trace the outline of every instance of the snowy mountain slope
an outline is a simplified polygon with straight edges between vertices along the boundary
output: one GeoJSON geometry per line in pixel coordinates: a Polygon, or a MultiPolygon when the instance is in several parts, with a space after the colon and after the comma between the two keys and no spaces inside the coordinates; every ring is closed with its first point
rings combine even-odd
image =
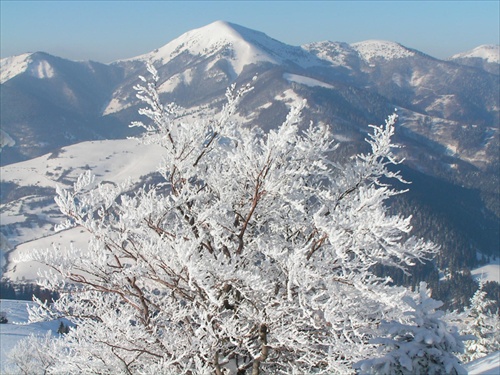
{"type": "MultiPolygon", "coordinates": [[[[459,168],[458,164],[462,163],[461,168],[468,164],[473,168],[488,169],[491,162],[491,157],[498,146],[498,139],[500,135],[499,129],[493,126],[481,128],[473,124],[462,123],[435,116],[425,115],[399,107],[399,113],[401,121],[401,135],[411,139],[420,144],[420,148],[424,143],[430,152],[449,158],[448,167],[454,169],[459,168]],[[466,141],[472,141],[473,137],[477,137],[482,140],[474,145],[466,141]]],[[[414,144],[407,142],[408,150],[400,150],[400,154],[407,158],[408,163],[415,166],[422,165],[417,159],[419,152],[414,148],[414,144]]],[[[447,108],[442,110],[449,110],[454,107],[449,103],[443,103],[447,108]]],[[[432,105],[437,105],[435,101],[432,105]]]]}
{"type": "Polygon", "coordinates": [[[480,358],[466,364],[465,365],[466,370],[467,370],[469,375],[496,375],[500,374],[500,352],[495,352],[485,356],[487,357],[480,358]]]}
{"type": "Polygon", "coordinates": [[[0,373],[13,375],[17,373],[17,369],[11,367],[8,363],[8,354],[15,346],[19,340],[33,335],[41,337],[50,332],[54,335],[57,335],[57,331],[61,321],[57,320],[47,322],[27,324],[28,320],[28,315],[27,306],[34,304],[30,301],[15,301],[2,299],[0,302],[0,311],[4,312],[8,320],[8,324],[0,324],[0,373]]]}
{"type": "Polygon", "coordinates": [[[359,57],[358,52],[350,45],[346,43],[340,42],[322,41],[324,42],[319,42],[311,43],[301,46],[306,50],[316,56],[320,59],[334,66],[341,66],[350,69],[353,64],[359,57]]]}
{"type": "MultiPolygon", "coordinates": [[[[246,66],[247,74],[261,74],[280,68],[284,70],[280,77],[291,83],[312,87],[339,88],[338,83],[355,87],[365,98],[373,92],[383,96],[385,100],[415,114],[413,118],[422,117],[448,128],[447,132],[432,133],[419,121],[414,121],[411,126],[421,139],[431,137],[429,144],[437,143],[444,145],[443,149],[457,150],[456,156],[464,154],[464,159],[481,169],[491,161],[491,150],[498,133],[494,125],[498,117],[499,100],[495,92],[496,82],[450,63],[444,62],[405,47],[397,43],[375,40],[351,44],[336,42],[311,43],[300,48],[285,45],[261,33],[233,24],[219,21],[187,33],[159,49],[148,54],[127,60],[128,64],[149,58],[157,61],[160,75],[160,89],[165,95],[165,101],[173,100],[184,106],[202,103],[212,106],[217,102],[212,93],[220,92],[233,81],[241,81],[244,74],[236,74],[246,66]],[[456,135],[469,132],[470,124],[463,124],[462,119],[482,123],[479,131],[474,128],[473,133],[482,132],[483,141],[476,143],[473,150],[461,144],[456,135]],[[482,96],[486,107],[478,117],[478,103],[471,103],[469,97],[482,96]],[[295,59],[296,64],[291,66],[284,63],[306,53],[313,57],[295,59]],[[272,64],[277,67],[258,66],[259,62],[272,64]],[[307,77],[307,82],[303,79],[293,79],[291,77],[307,77]],[[249,49],[255,53],[242,53],[249,49]],[[182,65],[175,59],[182,59],[182,65]],[[459,127],[465,130],[457,132],[459,127]]],[[[135,80],[122,85],[116,92],[105,113],[118,115],[125,110],[134,110],[137,100],[130,92],[135,80]]],[[[349,98],[350,103],[326,103],[327,106],[349,107],[353,98],[349,98]]],[[[261,80],[256,80],[256,91],[261,94],[261,80]]],[[[373,98],[367,99],[361,98],[357,101],[374,102],[373,98]]],[[[266,102],[257,104],[257,109],[261,108],[266,102]]],[[[146,74],[143,69],[135,74],[146,74]]],[[[376,116],[384,116],[383,110],[376,116]]],[[[385,114],[391,111],[390,107],[385,110],[385,114]]],[[[321,121],[330,121],[322,117],[321,121]]]]}
{"type": "Polygon", "coordinates": [[[488,72],[496,75],[500,74],[500,45],[482,45],[468,51],[451,56],[448,60],[463,65],[482,69],[488,72]]]}
{"type": "Polygon", "coordinates": [[[0,83],[4,83],[10,79],[26,71],[30,62],[31,53],[27,53],[19,55],[5,58],[0,60],[0,83]]]}
{"type": "Polygon", "coordinates": [[[93,62],[76,62],[63,59],[45,53],[37,52],[2,60],[2,76],[4,80],[0,86],[1,96],[1,120],[2,134],[8,134],[10,141],[3,145],[2,164],[10,163],[35,157],[63,146],[84,140],[112,138],[118,135],[122,137],[124,133],[114,120],[101,117],[102,106],[123,76],[120,68],[93,62]]]}
{"type": "Polygon", "coordinates": [[[35,261],[23,262],[18,262],[25,254],[29,254],[34,249],[44,250],[45,249],[52,249],[56,247],[63,253],[72,248],[86,250],[90,236],[86,231],[79,227],[73,228],[58,232],[54,232],[53,228],[47,228],[47,236],[31,240],[33,241],[24,242],[6,255],[8,262],[8,266],[3,273],[1,277],[17,282],[25,280],[33,281],[39,279],[40,273],[49,272],[50,268],[35,261]]]}
{"type": "Polygon", "coordinates": [[[310,65],[314,58],[299,47],[290,46],[271,38],[264,33],[246,28],[238,25],[223,21],[217,21],[203,27],[189,31],[160,48],[152,52],[122,61],[144,61],[151,60],[163,65],[183,54],[188,54],[192,56],[202,56],[206,58],[215,57],[219,60],[227,60],[231,65],[235,74],[239,75],[245,66],[262,62],[268,62],[274,64],[282,64],[288,61],[304,66],[310,65]]]}
{"type": "MultiPolygon", "coordinates": [[[[311,43],[303,47],[330,64],[336,71],[335,80],[351,87],[363,88],[372,93],[376,93],[388,102],[400,109],[401,119],[400,123],[406,138],[402,141],[408,148],[403,152],[411,165],[430,174],[436,162],[423,162],[421,148],[425,147],[428,154],[434,154],[433,160],[444,160],[450,157],[457,158],[466,164],[456,166],[457,161],[449,160],[448,168],[463,172],[462,168],[467,164],[484,171],[499,161],[496,151],[499,145],[499,113],[500,103],[498,94],[499,80],[489,74],[459,66],[453,63],[438,60],[417,51],[411,50],[396,43],[380,41],[369,41],[351,44],[332,42],[311,43]],[[347,75],[341,75],[338,70],[346,67],[347,75]],[[482,103],[476,101],[481,96],[482,103]]],[[[325,82],[333,82],[321,78],[325,82]]]]}
{"type": "Polygon", "coordinates": [[[0,59],[0,83],[2,84],[15,77],[23,73],[26,73],[38,79],[47,79],[52,78],[56,75],[54,68],[49,61],[39,58],[40,53],[28,53],[0,59]]]}
{"type": "MultiPolygon", "coordinates": [[[[394,104],[422,114],[449,120],[477,122],[480,117],[491,126],[499,121],[498,110],[500,104],[497,93],[499,83],[498,79],[450,62],[438,60],[425,54],[392,42],[374,40],[350,44],[335,42],[312,43],[302,47],[329,64],[333,69],[329,76],[350,85],[369,88],[371,92],[376,92],[394,104]],[[479,104],[474,98],[482,97],[483,103],[479,104]]],[[[326,75],[323,68],[321,74],[326,75]]]]}
{"type": "Polygon", "coordinates": [[[327,41],[310,43],[302,46],[302,48],[312,53],[312,54],[334,66],[344,66],[351,69],[353,64],[359,65],[359,61],[357,64],[354,61],[359,60],[366,64],[371,64],[377,61],[381,64],[381,61],[389,61],[397,59],[410,58],[415,56],[418,53],[396,42],[378,40],[369,40],[360,42],[348,44],[349,43],[327,41]]]}
{"type": "Polygon", "coordinates": [[[484,60],[490,63],[495,63],[500,64],[500,46],[496,45],[482,45],[468,51],[453,55],[450,59],[454,60],[458,59],[471,58],[479,58],[484,60]]]}
{"type": "Polygon", "coordinates": [[[53,78],[56,74],[54,66],[53,67],[48,59],[39,58],[43,53],[38,52],[36,53],[30,53],[4,58],[0,60],[0,83],[4,83],[13,78],[21,74],[25,73],[37,79],[48,79],[53,78]]]}
{"type": "Polygon", "coordinates": [[[500,284],[500,258],[497,258],[490,261],[490,263],[472,270],[471,269],[471,273],[475,279],[480,280],[484,282],[492,281],[496,282],[500,284]]]}
{"type": "MultiPolygon", "coordinates": [[[[387,107],[368,119],[370,122],[386,115],[395,105],[434,119],[455,122],[459,126],[480,125],[485,140],[491,138],[491,130],[498,121],[500,104],[494,87],[499,83],[489,77],[425,55],[392,42],[374,40],[350,44],[335,42],[313,43],[300,47],[286,45],[260,32],[226,22],[218,21],[204,27],[190,31],[150,53],[110,64],[106,69],[116,79],[105,87],[93,88],[81,87],[81,83],[96,79],[92,75],[76,84],[68,78],[83,74],[75,68],[61,67],[55,58],[42,54],[32,54],[11,59],[7,57],[3,66],[11,77],[2,87],[3,107],[2,130],[6,131],[12,140],[2,157],[2,163],[18,161],[23,158],[36,156],[52,149],[83,140],[122,137],[129,132],[126,125],[136,117],[138,103],[133,87],[138,81],[138,75],[146,76],[145,61],[150,59],[156,63],[160,76],[160,90],[165,101],[173,101],[187,108],[206,106],[218,106],[225,88],[234,82],[242,82],[256,74],[270,79],[256,80],[256,91],[272,90],[270,98],[277,97],[276,87],[282,87],[285,82],[306,86],[306,82],[285,78],[300,76],[323,83],[315,87],[335,87],[341,91],[339,84],[347,86],[346,91],[357,90],[356,98],[346,98],[349,103],[326,103],[335,106],[348,108],[354,100],[371,104],[373,92],[383,97],[387,107]],[[28,70],[40,76],[53,78],[27,83],[37,91],[27,93],[25,81],[20,85],[18,78],[28,79],[28,70]],[[20,115],[19,104],[24,108],[36,108],[32,116],[20,115]],[[20,68],[29,60],[33,69],[20,68]],[[276,71],[273,77],[266,73],[276,71]],[[277,79],[286,81],[277,85],[277,79]],[[89,92],[94,103],[90,105],[89,92]]],[[[438,142],[463,150],[455,141],[441,137],[438,142]]],[[[89,63],[72,63],[89,67],[95,72],[105,67],[95,67],[89,63]]],[[[356,118],[360,115],[349,110],[343,117],[356,118]]],[[[101,74],[98,82],[105,82],[108,78],[101,74]]],[[[268,101],[256,103],[260,109],[268,101]]],[[[489,154],[481,158],[488,162],[489,154]]],[[[364,111],[356,105],[356,112],[364,111]]]]}
{"type": "Polygon", "coordinates": [[[116,114],[138,103],[132,89],[137,82],[137,75],[146,75],[145,62],[151,60],[158,69],[160,76],[160,91],[167,93],[177,102],[187,100],[190,106],[200,98],[205,104],[211,101],[202,97],[219,93],[242,75],[245,69],[261,72],[256,66],[290,67],[302,70],[312,66],[324,65],[323,61],[300,47],[287,45],[272,38],[261,32],[223,21],[217,21],[204,27],[187,32],[163,46],[149,53],[124,60],[116,61],[112,65],[121,67],[127,74],[122,84],[116,90],[104,110],[104,114],[116,114]],[[194,86],[196,91],[193,96],[194,86]]]}
{"type": "Polygon", "coordinates": [[[23,162],[2,167],[2,182],[8,182],[23,186],[49,187],[54,188],[56,184],[67,186],[76,180],[79,174],[86,170],[90,169],[98,176],[117,183],[123,182],[128,178],[136,179],[155,170],[159,161],[158,158],[161,148],[154,145],[143,145],[132,139],[118,140],[92,141],[75,144],[61,149],[56,152],[23,162]]]}
{"type": "Polygon", "coordinates": [[[286,73],[282,76],[288,81],[298,83],[306,86],[313,87],[317,86],[327,88],[333,89],[334,87],[333,85],[322,82],[316,79],[300,75],[294,74],[286,73]]]}
{"type": "MultiPolygon", "coordinates": [[[[54,201],[56,185],[65,188],[70,188],[78,176],[86,170],[91,169],[96,176],[97,181],[111,181],[118,184],[129,180],[133,183],[138,183],[142,178],[155,171],[160,160],[158,156],[161,152],[161,148],[153,145],[143,145],[134,140],[110,140],[102,141],[84,142],[64,148],[55,153],[45,155],[28,161],[12,164],[2,167],[2,204],[0,208],[0,221],[2,225],[2,232],[5,236],[8,246],[2,247],[2,266],[9,255],[5,252],[21,244],[30,243],[27,247],[32,248],[39,246],[31,241],[42,239],[42,246],[46,245],[46,237],[60,235],[53,232],[54,224],[60,223],[63,219],[54,201]]],[[[14,278],[23,276],[33,278],[33,270],[29,270],[30,274],[16,274],[14,278]]]]}

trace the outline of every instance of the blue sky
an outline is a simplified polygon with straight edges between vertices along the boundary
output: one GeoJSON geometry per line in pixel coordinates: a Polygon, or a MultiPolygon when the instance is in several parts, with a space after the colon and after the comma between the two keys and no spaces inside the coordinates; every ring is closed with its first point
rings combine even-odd
{"type": "Polygon", "coordinates": [[[439,58],[445,58],[483,44],[500,44],[500,0],[484,1],[294,1],[89,1],[22,1],[0,0],[0,36],[1,58],[26,52],[43,51],[69,59],[108,62],[145,53],[162,46],[186,31],[206,25],[216,20],[224,20],[261,31],[272,37],[288,44],[297,45],[315,41],[331,40],[351,43],[371,39],[381,39],[395,41],[439,58]]]}

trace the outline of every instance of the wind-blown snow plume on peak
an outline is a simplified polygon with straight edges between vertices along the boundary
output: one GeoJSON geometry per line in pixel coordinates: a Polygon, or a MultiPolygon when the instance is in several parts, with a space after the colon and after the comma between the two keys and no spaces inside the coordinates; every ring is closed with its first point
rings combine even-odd
{"type": "Polygon", "coordinates": [[[500,45],[481,45],[469,51],[463,52],[452,56],[450,59],[477,58],[483,59],[487,62],[492,63],[500,63],[500,45]]]}
{"type": "Polygon", "coordinates": [[[160,48],[152,52],[127,60],[146,60],[159,61],[163,64],[186,52],[194,56],[202,55],[206,58],[214,56],[218,58],[228,60],[237,74],[241,73],[244,66],[254,63],[267,62],[278,64],[288,60],[302,65],[312,58],[301,48],[287,45],[272,38],[263,33],[224,21],[216,21],[206,26],[189,31],[160,48]]]}
{"type": "Polygon", "coordinates": [[[351,44],[351,47],[356,50],[363,59],[368,62],[375,58],[390,60],[404,58],[414,56],[415,52],[397,43],[388,41],[376,40],[370,40],[351,44]]]}

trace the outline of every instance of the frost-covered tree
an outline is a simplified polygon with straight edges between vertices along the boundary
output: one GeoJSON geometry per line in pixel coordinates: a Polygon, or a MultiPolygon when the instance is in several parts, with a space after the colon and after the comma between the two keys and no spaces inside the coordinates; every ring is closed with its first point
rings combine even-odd
{"type": "Polygon", "coordinates": [[[500,351],[500,319],[498,315],[498,311],[493,311],[494,301],[488,299],[484,290],[484,283],[480,282],[480,286],[471,299],[471,305],[467,312],[467,317],[464,322],[463,329],[464,333],[475,336],[475,340],[470,340],[465,343],[465,351],[461,358],[465,363],[485,356],[496,351],[500,351]]]}
{"type": "Polygon", "coordinates": [[[380,349],[385,352],[385,356],[361,361],[356,364],[362,374],[401,375],[416,375],[467,374],[466,370],[462,367],[456,355],[464,351],[463,340],[468,338],[459,334],[456,326],[450,326],[442,319],[444,312],[437,309],[444,304],[440,301],[435,300],[430,297],[430,293],[425,282],[421,282],[418,296],[414,299],[410,296],[406,296],[402,299],[413,309],[405,314],[411,316],[411,323],[402,323],[398,321],[384,322],[381,325],[382,332],[386,333],[386,337],[376,338],[370,341],[375,344],[381,344],[380,349]]]}
{"type": "Polygon", "coordinates": [[[131,124],[146,129],[141,141],[163,145],[163,161],[158,171],[164,182],[130,192],[128,186],[97,182],[90,172],[81,175],[72,190],[58,189],[57,204],[69,219],[59,230],[78,224],[92,234],[88,249],[38,250],[27,256],[53,268],[41,280],[45,288],[67,290],[52,306],[40,304],[30,312],[32,321],[63,317],[70,319],[76,326],[59,339],[63,344],[49,373],[230,374],[353,373],[352,362],[367,357],[373,349],[368,343],[381,319],[394,319],[400,312],[399,300],[406,290],[389,286],[388,280],[376,277],[371,269],[378,263],[404,268],[435,250],[433,245],[405,235],[411,231],[410,218],[388,214],[384,202],[397,193],[386,182],[401,176],[388,170],[388,164],[395,163],[391,143],[396,115],[391,115],[383,126],[374,126],[368,141],[372,152],[358,155],[343,166],[331,161],[336,148],[327,125],[299,127],[301,108],[292,108],[281,127],[264,134],[259,127],[244,127],[233,120],[237,104],[250,87],[230,88],[219,116],[194,123],[185,123],[176,105],[161,105],[157,89],[158,76],[155,68],[148,66],[153,79],[136,86],[138,97],[148,105],[139,111],[151,121],[131,124]]]}
{"type": "Polygon", "coordinates": [[[19,341],[13,349],[8,354],[7,363],[5,367],[5,375],[17,375],[21,374],[26,375],[44,375],[48,373],[49,369],[52,369],[56,361],[55,357],[59,351],[58,340],[53,337],[49,330],[44,336],[39,336],[31,335],[24,339],[19,341]]]}

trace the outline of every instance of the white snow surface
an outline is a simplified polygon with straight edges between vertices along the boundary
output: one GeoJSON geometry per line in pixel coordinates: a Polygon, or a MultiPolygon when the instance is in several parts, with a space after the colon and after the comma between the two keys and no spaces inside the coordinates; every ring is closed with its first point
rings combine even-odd
{"type": "Polygon", "coordinates": [[[188,53],[194,56],[201,55],[205,58],[215,56],[220,59],[225,59],[230,62],[236,74],[240,74],[244,66],[254,63],[263,62],[268,62],[279,65],[288,59],[303,66],[311,65],[313,58],[300,47],[290,46],[271,38],[263,33],[223,21],[216,21],[206,26],[189,31],[160,48],[152,52],[122,61],[130,61],[137,60],[146,61],[150,59],[154,62],[166,63],[183,53],[188,53]]]}
{"type": "Polygon", "coordinates": [[[54,77],[55,73],[51,65],[46,61],[42,60],[37,60],[39,61],[34,61],[30,64],[29,65],[29,70],[32,76],[41,79],[54,77]]]}
{"type": "MultiPolygon", "coordinates": [[[[1,167],[0,174],[3,182],[12,182],[21,186],[53,188],[57,185],[68,189],[79,175],[90,167],[96,176],[96,181],[112,181],[116,183],[122,183],[129,179],[133,182],[139,181],[140,177],[155,172],[158,166],[162,150],[161,146],[140,144],[136,139],[116,140],[84,142],[63,148],[56,154],[48,154],[30,160],[1,167]]],[[[24,222],[26,213],[43,220],[44,224],[19,227],[14,233],[9,234],[6,244],[0,250],[1,265],[3,265],[8,256],[8,267],[4,276],[9,276],[14,280],[23,278],[32,280],[37,278],[38,265],[30,263],[16,265],[12,260],[24,252],[36,248],[41,249],[50,248],[54,244],[60,243],[66,245],[73,243],[78,246],[86,248],[87,237],[79,232],[78,228],[54,234],[53,224],[59,224],[63,219],[54,202],[50,205],[39,205],[35,203],[40,199],[35,195],[25,197],[2,206],[0,214],[0,222],[4,224],[20,222],[24,222]],[[28,207],[34,202],[33,208],[28,207]]]]}
{"type": "Polygon", "coordinates": [[[499,351],[492,353],[487,356],[473,361],[468,363],[464,366],[470,375],[496,375],[500,374],[500,352],[499,351]]]}
{"type": "Polygon", "coordinates": [[[414,56],[416,53],[399,44],[394,42],[379,40],[368,40],[362,42],[354,43],[350,45],[354,50],[356,50],[363,59],[368,62],[375,58],[381,58],[387,60],[400,59],[402,58],[414,56]]]}
{"type": "Polygon", "coordinates": [[[118,183],[126,181],[129,177],[133,180],[156,170],[162,150],[160,146],[140,144],[136,139],[128,139],[124,140],[112,140],[83,142],[62,148],[57,155],[49,154],[25,161],[8,165],[1,167],[2,181],[15,183],[22,186],[54,187],[58,185],[65,186],[59,179],[69,171],[65,178],[75,181],[77,177],[84,171],[91,167],[93,173],[100,179],[104,179],[118,183]]]}
{"type": "Polygon", "coordinates": [[[316,42],[303,45],[302,48],[314,54],[319,58],[324,61],[325,61],[334,66],[345,66],[350,69],[350,68],[347,64],[347,58],[352,54],[358,54],[349,44],[342,42],[323,41],[321,42],[316,42]]]}
{"type": "Polygon", "coordinates": [[[293,89],[290,89],[286,90],[281,94],[278,95],[273,99],[281,101],[288,105],[290,107],[294,107],[299,106],[301,102],[303,102],[304,98],[300,97],[293,89]]]}
{"type": "Polygon", "coordinates": [[[469,51],[463,52],[452,56],[451,59],[470,58],[480,58],[490,63],[495,63],[500,64],[500,45],[481,45],[469,51]]]}
{"type": "Polygon", "coordinates": [[[61,253],[65,253],[72,248],[85,250],[88,246],[88,242],[90,239],[90,235],[87,231],[80,227],[77,227],[55,233],[53,230],[49,236],[39,238],[29,242],[26,242],[16,247],[13,251],[9,253],[8,262],[8,268],[2,276],[16,282],[24,280],[34,281],[40,278],[40,274],[50,270],[50,268],[37,262],[32,261],[26,262],[16,262],[16,259],[30,253],[35,249],[41,250],[50,249],[57,247],[61,253]]]}
{"type": "Polygon", "coordinates": [[[46,60],[40,59],[34,59],[32,52],[20,55],[4,58],[0,60],[0,83],[2,84],[20,74],[26,72],[39,79],[46,79],[54,77],[56,73],[51,65],[46,60]]]}
{"type": "Polygon", "coordinates": [[[119,111],[123,110],[132,106],[133,104],[134,103],[122,101],[124,100],[120,98],[112,98],[104,109],[103,112],[103,116],[118,112],[119,111]]]}
{"type": "Polygon", "coordinates": [[[308,77],[305,76],[288,73],[284,73],[283,78],[290,82],[293,82],[297,83],[311,87],[315,87],[316,86],[333,89],[335,87],[331,85],[321,81],[308,77]]]}
{"type": "Polygon", "coordinates": [[[27,306],[32,305],[31,301],[2,300],[0,302],[0,311],[5,312],[8,320],[8,324],[0,324],[0,374],[14,374],[11,372],[7,372],[7,360],[9,351],[16,345],[18,341],[31,335],[41,336],[45,335],[47,331],[51,331],[55,336],[61,321],[52,321],[48,322],[27,324],[28,318],[27,306]]]}
{"type": "Polygon", "coordinates": [[[160,93],[173,92],[175,88],[181,84],[188,86],[192,81],[193,77],[193,73],[192,69],[188,69],[179,73],[174,75],[160,85],[159,90],[160,93]]]}
{"type": "Polygon", "coordinates": [[[26,71],[28,67],[30,61],[31,53],[23,54],[4,58],[0,60],[0,83],[2,84],[14,77],[26,71]]]}
{"type": "Polygon", "coordinates": [[[4,146],[5,147],[11,147],[15,145],[15,142],[9,134],[2,129],[0,129],[0,153],[4,146]]]}
{"type": "Polygon", "coordinates": [[[369,64],[371,64],[373,59],[382,59],[388,61],[395,59],[399,59],[414,56],[415,52],[395,42],[380,40],[368,40],[350,44],[342,42],[338,42],[326,41],[310,43],[303,46],[304,49],[314,54],[320,59],[334,66],[345,66],[349,69],[348,60],[354,58],[359,58],[369,64]]]}
{"type": "Polygon", "coordinates": [[[493,259],[489,264],[483,266],[475,269],[470,272],[474,278],[482,280],[486,282],[489,281],[495,281],[500,284],[500,258],[493,259]]]}

